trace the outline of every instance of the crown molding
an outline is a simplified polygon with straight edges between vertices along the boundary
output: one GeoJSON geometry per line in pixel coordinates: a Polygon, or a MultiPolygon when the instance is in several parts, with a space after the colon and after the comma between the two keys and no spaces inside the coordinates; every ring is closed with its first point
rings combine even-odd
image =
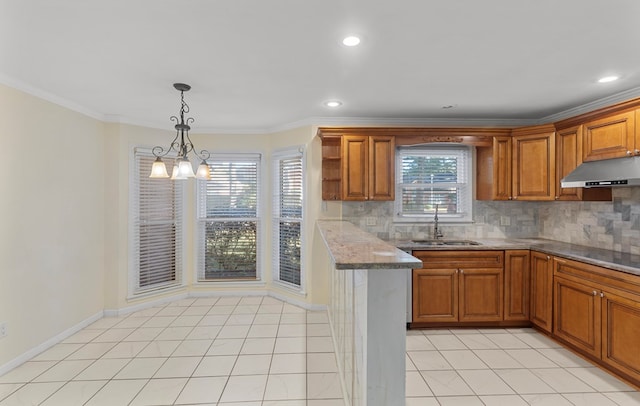
{"type": "MultiPolygon", "coordinates": [[[[636,87],[553,114],[536,119],[475,118],[404,118],[382,117],[311,117],[279,125],[267,127],[212,127],[194,128],[192,132],[198,134],[259,135],[281,132],[307,126],[356,126],[433,127],[516,127],[537,125],[556,122],[636,98],[640,98],[640,87],[636,87]]],[[[158,123],[135,119],[128,117],[100,113],[86,107],[4,74],[0,72],[0,83],[7,86],[68,109],[106,123],[115,123],[132,125],[161,130],[167,130],[171,128],[158,123]]]]}
{"type": "Polygon", "coordinates": [[[555,122],[587,113],[603,108],[640,97],[640,87],[637,87],[599,99],[550,115],[544,117],[539,120],[540,124],[555,122]]]}
{"type": "Polygon", "coordinates": [[[105,115],[90,109],[64,98],[55,95],[42,89],[30,85],[24,82],[1,73],[0,74],[0,83],[33,96],[84,115],[97,120],[106,122],[105,115]]]}

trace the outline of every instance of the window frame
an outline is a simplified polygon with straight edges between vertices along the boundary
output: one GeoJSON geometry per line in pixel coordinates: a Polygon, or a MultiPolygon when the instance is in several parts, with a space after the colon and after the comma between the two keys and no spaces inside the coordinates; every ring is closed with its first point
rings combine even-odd
{"type": "Polygon", "coordinates": [[[306,229],[304,218],[306,213],[306,202],[305,198],[307,194],[306,169],[306,152],[303,146],[295,146],[274,151],[271,158],[272,168],[272,189],[271,196],[272,200],[271,217],[272,236],[271,240],[272,244],[271,250],[272,254],[272,282],[277,285],[294,291],[303,294],[305,293],[306,277],[305,267],[306,247],[305,235],[306,229]],[[278,243],[280,239],[280,231],[279,222],[284,219],[300,223],[300,238],[299,242],[300,246],[300,285],[286,281],[280,279],[280,244],[278,243]],[[299,217],[281,217],[279,202],[280,192],[280,162],[285,159],[295,159],[300,158],[301,174],[301,212],[299,217]]]}
{"type": "MultiPolygon", "coordinates": [[[[140,196],[139,182],[142,180],[139,156],[149,157],[149,174],[151,169],[151,163],[155,158],[152,152],[152,148],[147,146],[134,146],[131,150],[130,156],[129,187],[129,213],[128,217],[129,229],[128,233],[129,245],[128,261],[129,265],[128,278],[128,299],[139,298],[185,287],[185,248],[184,240],[185,222],[184,209],[186,205],[185,196],[185,189],[183,183],[167,179],[153,179],[149,182],[173,182],[175,211],[177,215],[173,220],[176,227],[174,238],[175,242],[175,278],[173,282],[155,284],[147,288],[140,287],[140,265],[139,256],[140,236],[139,232],[140,196]]],[[[175,156],[167,156],[165,160],[168,165],[175,156]]],[[[150,179],[145,176],[145,180],[150,179]]]]}
{"type": "Polygon", "coordinates": [[[256,218],[229,218],[221,221],[241,221],[249,219],[255,219],[256,223],[256,267],[255,278],[230,278],[208,279],[204,278],[205,268],[205,252],[204,248],[206,235],[206,222],[212,218],[200,215],[207,210],[204,206],[206,199],[202,198],[201,192],[206,189],[207,180],[196,180],[196,185],[194,193],[196,202],[194,225],[195,232],[194,245],[195,256],[194,285],[205,285],[210,284],[223,285],[240,285],[245,286],[252,285],[261,286],[265,284],[263,279],[262,260],[263,251],[261,246],[265,239],[263,235],[264,231],[264,217],[262,212],[264,207],[262,187],[264,174],[264,158],[261,152],[232,152],[228,153],[214,153],[208,160],[210,167],[214,162],[225,161],[239,161],[243,160],[257,162],[256,187],[256,218]]]}
{"type": "Polygon", "coordinates": [[[465,185],[461,199],[464,212],[455,214],[447,213],[446,209],[439,209],[438,214],[439,222],[444,223],[469,223],[473,222],[473,172],[474,152],[473,147],[466,145],[446,143],[430,143],[425,144],[406,146],[396,148],[395,158],[396,162],[396,195],[394,201],[394,217],[393,221],[397,223],[433,223],[435,213],[431,212],[420,215],[403,214],[403,192],[405,185],[402,181],[402,176],[403,156],[409,155],[408,152],[413,151],[419,152],[415,155],[428,155],[429,152],[435,152],[435,155],[445,155],[449,152],[454,151],[460,151],[464,156],[464,167],[458,170],[458,179],[461,175],[466,181],[460,183],[465,185]]]}

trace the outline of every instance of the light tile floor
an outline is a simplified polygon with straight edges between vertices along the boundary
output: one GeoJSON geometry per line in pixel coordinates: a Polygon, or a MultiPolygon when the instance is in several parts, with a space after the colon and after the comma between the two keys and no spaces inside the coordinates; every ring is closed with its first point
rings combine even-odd
{"type": "MultiPolygon", "coordinates": [[[[120,317],[103,318],[17,368],[0,377],[0,406],[44,405],[133,406],[186,405],[217,406],[343,406],[340,386],[326,312],[310,312],[269,297],[223,297],[213,298],[185,299],[120,317]]],[[[590,405],[640,405],[640,393],[530,329],[415,330],[407,332],[407,406],[454,405],[590,405]]]]}
{"type": "Polygon", "coordinates": [[[621,406],[640,405],[640,392],[574,354],[535,330],[526,329],[463,329],[413,330],[407,332],[407,406],[456,405],[517,406],[521,405],[550,406],[621,406]]]}

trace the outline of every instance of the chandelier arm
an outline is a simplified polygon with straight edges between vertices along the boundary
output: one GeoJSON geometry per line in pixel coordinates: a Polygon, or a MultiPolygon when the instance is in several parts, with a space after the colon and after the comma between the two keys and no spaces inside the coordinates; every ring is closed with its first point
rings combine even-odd
{"type": "Polygon", "coordinates": [[[180,150],[175,146],[179,146],[178,142],[177,141],[179,134],[176,134],[176,135],[166,150],[161,146],[155,146],[152,148],[152,152],[154,156],[161,158],[167,156],[174,149],[178,151],[180,150]]]}
{"type": "Polygon", "coordinates": [[[191,141],[188,133],[185,133],[187,142],[186,144],[189,145],[189,149],[190,153],[192,151],[197,158],[205,161],[210,158],[211,155],[210,152],[204,149],[199,152],[195,149],[193,142],[191,141]]]}

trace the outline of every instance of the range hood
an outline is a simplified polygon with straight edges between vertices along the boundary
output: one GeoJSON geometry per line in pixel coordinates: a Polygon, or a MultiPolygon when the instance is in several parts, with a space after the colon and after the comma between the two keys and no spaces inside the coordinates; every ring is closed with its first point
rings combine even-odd
{"type": "Polygon", "coordinates": [[[635,186],[640,185],[640,155],[635,157],[611,159],[581,163],[576,169],[560,181],[563,188],[572,187],[600,187],[623,186],[635,186]]]}

